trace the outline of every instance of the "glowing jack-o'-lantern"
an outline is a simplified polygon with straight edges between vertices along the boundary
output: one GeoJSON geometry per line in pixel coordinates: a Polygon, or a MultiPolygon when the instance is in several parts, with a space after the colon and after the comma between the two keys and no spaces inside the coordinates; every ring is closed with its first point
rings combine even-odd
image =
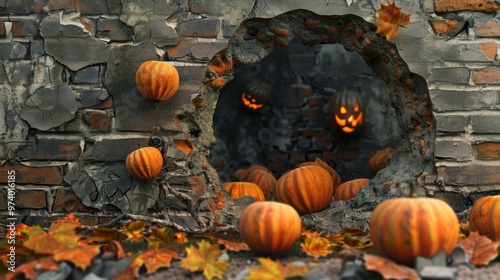
{"type": "Polygon", "coordinates": [[[336,131],[339,131],[346,134],[353,134],[358,132],[364,121],[364,103],[359,93],[345,90],[335,94],[330,98],[329,105],[330,122],[336,131]]]}
{"type": "Polygon", "coordinates": [[[272,90],[270,85],[266,82],[260,79],[254,78],[249,81],[244,90],[241,96],[242,102],[244,106],[250,109],[254,110],[258,110],[268,103],[270,99],[272,94],[272,90]]]}

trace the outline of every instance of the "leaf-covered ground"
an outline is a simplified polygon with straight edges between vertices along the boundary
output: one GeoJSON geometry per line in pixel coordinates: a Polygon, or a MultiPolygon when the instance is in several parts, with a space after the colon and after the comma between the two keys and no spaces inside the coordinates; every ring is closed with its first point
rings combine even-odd
{"type": "MultiPolygon", "coordinates": [[[[419,279],[419,274],[416,269],[399,265],[385,258],[379,256],[372,246],[369,233],[347,228],[336,234],[325,235],[303,229],[301,237],[290,250],[279,256],[263,256],[253,251],[243,242],[235,230],[214,230],[196,234],[185,234],[160,225],[140,220],[127,222],[120,228],[87,227],[82,225],[74,215],[68,214],[65,218],[55,221],[46,229],[36,225],[30,226],[19,224],[16,229],[16,263],[15,272],[8,271],[6,266],[11,246],[4,237],[0,242],[0,257],[2,261],[0,279],[37,279],[40,275],[52,280],[58,276],[62,279],[80,279],[90,274],[106,279],[297,279],[305,278],[314,279],[340,279],[343,273],[353,273],[372,279],[419,279]]],[[[452,265],[458,269],[458,279],[496,279],[500,270],[500,263],[498,259],[500,241],[493,242],[487,238],[474,232],[469,233],[467,223],[461,223],[462,234],[457,246],[459,253],[455,254],[452,265]]]]}

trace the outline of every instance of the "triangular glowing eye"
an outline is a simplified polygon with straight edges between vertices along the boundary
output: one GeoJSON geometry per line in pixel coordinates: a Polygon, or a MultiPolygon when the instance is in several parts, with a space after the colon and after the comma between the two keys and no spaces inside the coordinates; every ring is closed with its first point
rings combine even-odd
{"type": "Polygon", "coordinates": [[[354,108],[354,111],[357,112],[359,111],[359,107],[357,103],[354,108]]]}
{"type": "Polygon", "coordinates": [[[346,114],[347,112],[346,108],[343,106],[341,106],[340,109],[340,113],[342,114],[346,114]]]}

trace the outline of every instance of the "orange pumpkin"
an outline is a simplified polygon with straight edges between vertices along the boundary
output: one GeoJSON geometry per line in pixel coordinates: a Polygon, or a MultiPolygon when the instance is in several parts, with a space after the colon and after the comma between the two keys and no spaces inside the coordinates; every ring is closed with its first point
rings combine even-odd
{"type": "Polygon", "coordinates": [[[262,165],[258,164],[254,164],[247,168],[248,173],[249,172],[252,172],[253,170],[258,169],[268,171],[270,170],[266,167],[262,165]]]}
{"type": "MultiPolygon", "coordinates": [[[[455,246],[459,235],[459,221],[454,211],[447,203],[440,199],[424,197],[413,197],[407,198],[396,198],[387,200],[379,204],[373,211],[369,224],[369,229],[373,245],[381,255],[393,260],[394,261],[409,266],[413,264],[415,257],[419,256],[427,258],[430,258],[443,249],[449,255],[455,246]]],[[[416,184],[413,184],[412,196],[416,196],[416,184]]]]}
{"type": "Polygon", "coordinates": [[[126,161],[126,169],[128,173],[137,179],[144,180],[148,180],[153,178],[157,176],[160,172],[163,166],[163,157],[161,153],[157,148],[153,147],[145,147],[136,150],[132,152],[127,156],[126,161]]]}
{"type": "Polygon", "coordinates": [[[277,181],[277,180],[274,176],[274,175],[269,172],[262,169],[254,169],[254,170],[250,172],[249,171],[245,181],[254,183],[259,186],[262,190],[264,194],[266,200],[270,199],[274,191],[277,181]]]}
{"type": "Polygon", "coordinates": [[[295,209],[289,205],[277,202],[265,201],[252,203],[243,210],[238,226],[241,237],[246,244],[253,250],[261,254],[272,255],[278,254],[286,251],[291,248],[300,237],[301,229],[301,221],[299,215],[295,209]]]}
{"type": "Polygon", "coordinates": [[[146,61],[140,65],[136,72],[135,79],[136,85],[139,90],[147,99],[159,101],[164,101],[172,97],[177,92],[180,82],[179,75],[175,67],[166,62],[160,61],[146,61]]]}
{"type": "Polygon", "coordinates": [[[299,165],[299,167],[305,166],[308,165],[316,165],[321,167],[327,170],[330,174],[334,183],[333,188],[333,190],[334,194],[338,186],[342,183],[341,178],[337,172],[329,165],[325,162],[319,158],[316,158],[314,162],[308,161],[310,162],[304,162],[299,165]]]}
{"type": "Polygon", "coordinates": [[[480,198],[476,201],[471,209],[469,217],[469,223],[471,231],[478,231],[479,234],[486,236],[492,240],[500,240],[500,195],[493,196],[488,196],[480,198]]]}
{"type": "Polygon", "coordinates": [[[275,192],[277,201],[283,202],[292,206],[301,214],[318,212],[326,208],[329,204],[333,196],[333,183],[332,176],[324,168],[313,165],[307,165],[292,170],[282,175],[279,179],[277,183],[275,192]]]}
{"type": "Polygon", "coordinates": [[[251,196],[254,200],[258,201],[262,201],[266,200],[264,194],[259,186],[253,183],[247,182],[227,182],[229,183],[224,183],[224,188],[229,194],[232,198],[236,199],[240,199],[246,196],[251,196]]]}
{"type": "Polygon", "coordinates": [[[335,200],[349,200],[353,198],[359,191],[360,190],[368,185],[370,181],[370,179],[364,178],[360,178],[356,179],[345,182],[338,186],[335,193],[335,200]]]}
{"type": "Polygon", "coordinates": [[[380,170],[384,168],[388,165],[389,161],[389,159],[392,155],[394,153],[394,149],[391,147],[389,147],[382,150],[378,150],[369,160],[368,162],[368,166],[370,170],[373,174],[375,174],[380,170]]]}
{"type": "Polygon", "coordinates": [[[237,169],[237,170],[233,172],[233,179],[238,181],[242,181],[243,180],[247,177],[248,173],[248,170],[246,169],[237,169]]]}

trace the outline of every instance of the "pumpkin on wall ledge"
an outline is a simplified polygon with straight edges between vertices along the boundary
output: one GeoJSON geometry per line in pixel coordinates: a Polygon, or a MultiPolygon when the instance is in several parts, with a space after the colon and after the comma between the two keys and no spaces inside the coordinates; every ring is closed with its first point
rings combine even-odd
{"type": "Polygon", "coordinates": [[[165,101],[172,97],[178,90],[180,82],[179,74],[176,68],[170,64],[164,61],[156,61],[152,60],[142,63],[136,71],[135,82],[138,89],[142,94],[142,95],[148,99],[158,101],[165,101]]]}
{"type": "Polygon", "coordinates": [[[272,95],[272,89],[270,84],[263,80],[256,78],[252,78],[247,84],[241,96],[242,104],[247,108],[253,110],[258,110],[264,107],[269,101],[272,95]]]}
{"type": "Polygon", "coordinates": [[[343,91],[335,94],[330,97],[328,110],[330,118],[330,123],[336,132],[346,135],[358,133],[364,121],[364,103],[359,92],[344,90],[343,91]]]}

